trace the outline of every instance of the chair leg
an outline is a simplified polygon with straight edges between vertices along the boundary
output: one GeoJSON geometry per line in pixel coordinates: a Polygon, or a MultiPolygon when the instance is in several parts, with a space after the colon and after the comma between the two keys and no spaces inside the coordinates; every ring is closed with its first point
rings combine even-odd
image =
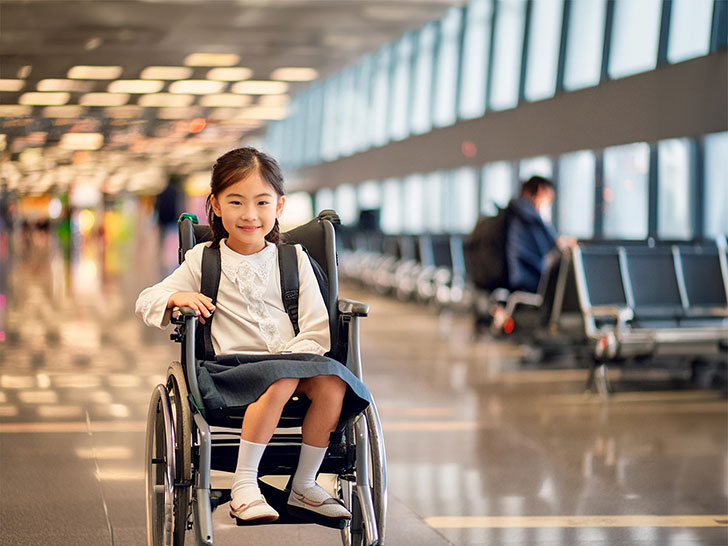
{"type": "Polygon", "coordinates": [[[606,363],[601,363],[598,367],[596,371],[595,383],[597,392],[603,397],[606,398],[610,395],[611,389],[608,377],[608,371],[606,363]]]}

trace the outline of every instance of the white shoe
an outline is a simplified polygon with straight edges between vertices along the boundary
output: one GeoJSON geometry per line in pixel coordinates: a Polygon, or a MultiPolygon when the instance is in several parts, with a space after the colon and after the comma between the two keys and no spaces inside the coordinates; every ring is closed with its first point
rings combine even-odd
{"type": "Polygon", "coordinates": [[[237,508],[233,508],[232,501],[230,504],[230,517],[237,519],[239,524],[258,523],[269,523],[277,520],[280,514],[266,502],[265,498],[261,495],[260,499],[244,504],[237,508]]]}
{"type": "Polygon", "coordinates": [[[320,486],[315,485],[301,492],[296,491],[292,489],[288,501],[289,510],[304,517],[310,514],[332,519],[351,519],[352,515],[340,500],[334,498],[320,486]]]}

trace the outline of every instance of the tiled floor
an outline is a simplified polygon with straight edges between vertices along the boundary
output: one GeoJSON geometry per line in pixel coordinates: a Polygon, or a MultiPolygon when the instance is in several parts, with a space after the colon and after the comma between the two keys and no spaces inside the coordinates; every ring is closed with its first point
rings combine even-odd
{"type": "MultiPolygon", "coordinates": [[[[440,317],[425,307],[386,300],[345,284],[342,294],[369,302],[372,310],[362,327],[365,379],[376,398],[383,421],[388,459],[390,505],[387,544],[396,545],[723,545],[728,544],[728,404],[723,390],[692,387],[684,380],[667,380],[663,371],[635,384],[635,373],[614,373],[618,391],[608,402],[583,392],[587,372],[570,361],[545,365],[522,365],[520,348],[487,339],[473,341],[468,317],[440,317]]],[[[139,545],[145,542],[143,468],[145,419],[150,392],[178,351],[165,332],[145,328],[132,312],[135,295],[158,275],[155,246],[134,243],[107,249],[91,240],[66,253],[55,240],[36,237],[22,257],[15,252],[0,266],[4,340],[0,345],[0,540],[3,545],[139,545]]],[[[337,532],[314,526],[273,526],[238,530],[222,510],[215,512],[216,544],[339,544],[337,532]]]]}

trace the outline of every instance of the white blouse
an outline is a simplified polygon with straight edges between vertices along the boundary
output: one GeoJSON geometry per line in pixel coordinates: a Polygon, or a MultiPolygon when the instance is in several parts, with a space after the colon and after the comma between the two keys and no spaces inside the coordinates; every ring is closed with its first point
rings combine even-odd
{"type": "MultiPolygon", "coordinates": [[[[222,270],[211,332],[213,347],[216,354],[237,353],[280,353],[284,352],[324,354],[330,347],[330,336],[327,310],[310,262],[300,245],[295,245],[298,258],[299,282],[299,335],[295,335],[290,319],[283,305],[276,245],[266,242],[265,248],[256,254],[242,255],[229,248],[224,239],[220,244],[222,270]]],[[[136,302],[136,313],[147,325],[163,328],[170,324],[171,310],[166,307],[170,296],[177,292],[199,292],[201,285],[201,268],[203,248],[211,243],[199,243],[186,253],[184,262],[169,276],[157,284],[142,291],[136,302]]]]}

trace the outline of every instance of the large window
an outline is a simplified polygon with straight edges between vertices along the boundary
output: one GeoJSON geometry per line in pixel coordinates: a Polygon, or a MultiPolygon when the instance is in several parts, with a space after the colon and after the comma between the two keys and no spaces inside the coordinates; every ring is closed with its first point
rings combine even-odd
{"type": "Polygon", "coordinates": [[[553,96],[555,92],[563,13],[564,0],[534,0],[532,9],[527,58],[525,90],[525,99],[533,101],[543,99],[553,96]]]}
{"type": "Polygon", "coordinates": [[[338,125],[337,112],[338,89],[338,76],[333,76],[324,84],[323,97],[323,101],[326,106],[323,110],[323,114],[321,144],[321,158],[328,161],[336,159],[338,153],[337,133],[338,125]]]}
{"type": "Polygon", "coordinates": [[[595,154],[591,151],[585,150],[562,155],[559,159],[559,177],[557,185],[557,198],[558,208],[556,217],[559,231],[564,234],[580,238],[593,238],[594,214],[595,179],[595,154]]]}
{"type": "Polygon", "coordinates": [[[409,133],[410,80],[410,76],[413,50],[413,40],[412,35],[406,33],[395,46],[395,59],[392,92],[391,125],[391,138],[394,140],[401,140],[407,137],[409,133]]]}
{"type": "Polygon", "coordinates": [[[539,176],[550,179],[553,175],[553,161],[547,156],[539,156],[535,157],[523,159],[518,163],[518,178],[519,182],[525,182],[532,176],[539,176]]]}
{"type": "Polygon", "coordinates": [[[480,213],[489,216],[496,215],[498,207],[502,208],[506,206],[511,198],[514,194],[513,188],[515,179],[513,165],[505,161],[500,161],[487,164],[482,168],[480,213]]]}
{"type": "Polygon", "coordinates": [[[426,194],[423,190],[425,183],[425,177],[420,174],[413,174],[404,179],[404,206],[403,231],[407,233],[417,234],[422,233],[425,229],[424,215],[426,194]]]}
{"type": "Polygon", "coordinates": [[[728,132],[707,135],[704,141],[705,163],[705,234],[711,237],[728,235],[728,132]]]}
{"type": "Polygon", "coordinates": [[[352,105],[353,117],[353,152],[365,151],[370,145],[369,133],[367,129],[370,122],[370,110],[371,84],[373,59],[372,55],[365,55],[358,64],[355,69],[356,75],[356,85],[354,95],[354,104],[352,105]]]}
{"type": "Polygon", "coordinates": [[[648,189],[649,147],[645,142],[606,148],[603,155],[604,177],[604,235],[609,238],[642,239],[646,238],[648,233],[648,189]]]}
{"type": "Polygon", "coordinates": [[[669,62],[673,63],[707,54],[710,48],[712,15],[714,0],[672,0],[669,37],[667,55],[669,62]]]}
{"type": "Polygon", "coordinates": [[[658,223],[657,227],[658,237],[665,239],[689,239],[692,235],[692,212],[690,144],[687,139],[670,139],[658,143],[658,223]]]}
{"type": "Polygon", "coordinates": [[[607,0],[572,0],[570,7],[565,64],[564,87],[567,91],[595,85],[600,82],[607,0]]]}
{"type": "Polygon", "coordinates": [[[385,233],[396,234],[402,232],[402,210],[401,185],[400,180],[393,178],[383,181],[382,194],[381,219],[381,225],[382,229],[385,233]]]}
{"type": "Polygon", "coordinates": [[[474,168],[464,167],[453,171],[449,174],[450,178],[444,200],[447,206],[445,221],[445,231],[460,233],[470,232],[475,224],[478,215],[477,196],[478,173],[474,168]]]}
{"type": "Polygon", "coordinates": [[[388,131],[389,127],[389,90],[391,59],[392,59],[391,46],[386,45],[381,48],[376,57],[374,68],[374,74],[372,94],[371,113],[371,142],[372,146],[379,146],[385,144],[388,140],[389,135],[388,131]]]}
{"type": "Polygon", "coordinates": [[[321,211],[327,209],[335,209],[336,205],[336,197],[333,189],[329,188],[320,188],[315,194],[314,200],[314,204],[315,214],[317,214],[321,211]]]}
{"type": "Polygon", "coordinates": [[[467,12],[464,32],[460,95],[459,106],[459,116],[464,119],[470,119],[482,116],[485,112],[487,96],[487,81],[493,4],[492,0],[471,0],[467,7],[467,12]]]}
{"type": "Polygon", "coordinates": [[[338,105],[338,129],[337,134],[339,156],[349,156],[354,152],[355,146],[355,133],[357,132],[354,128],[354,112],[353,107],[355,103],[356,85],[356,73],[354,67],[347,67],[341,71],[340,75],[338,105]]]}
{"type": "Polygon", "coordinates": [[[495,26],[493,66],[489,101],[491,110],[502,110],[515,107],[518,101],[521,61],[524,35],[526,4],[526,0],[501,0],[496,11],[495,26]]]}
{"type": "Polygon", "coordinates": [[[430,23],[422,28],[417,35],[415,67],[413,85],[414,85],[411,115],[411,124],[412,132],[416,134],[424,133],[430,130],[432,126],[432,107],[431,102],[432,98],[433,76],[434,49],[436,34],[436,23],[430,23]]]}
{"type": "Polygon", "coordinates": [[[357,197],[355,187],[345,184],[337,187],[335,191],[336,212],[338,213],[342,223],[345,224],[351,224],[356,222],[358,217],[357,197]]]}
{"type": "Polygon", "coordinates": [[[425,205],[425,222],[427,231],[433,233],[441,232],[443,229],[443,207],[442,207],[444,183],[444,173],[440,171],[436,171],[425,175],[425,185],[424,190],[426,194],[425,205]]]}
{"type": "Polygon", "coordinates": [[[356,191],[357,195],[358,206],[360,210],[364,210],[379,209],[381,206],[381,185],[375,181],[369,180],[359,184],[356,191]]]}
{"type": "Polygon", "coordinates": [[[454,123],[456,119],[456,105],[458,62],[462,21],[462,10],[454,7],[449,10],[447,15],[440,23],[440,38],[437,53],[434,110],[433,122],[435,126],[445,126],[454,123]]]}
{"type": "Polygon", "coordinates": [[[613,78],[618,78],[656,68],[662,5],[662,0],[615,0],[614,15],[609,63],[609,75],[613,78]]]}

